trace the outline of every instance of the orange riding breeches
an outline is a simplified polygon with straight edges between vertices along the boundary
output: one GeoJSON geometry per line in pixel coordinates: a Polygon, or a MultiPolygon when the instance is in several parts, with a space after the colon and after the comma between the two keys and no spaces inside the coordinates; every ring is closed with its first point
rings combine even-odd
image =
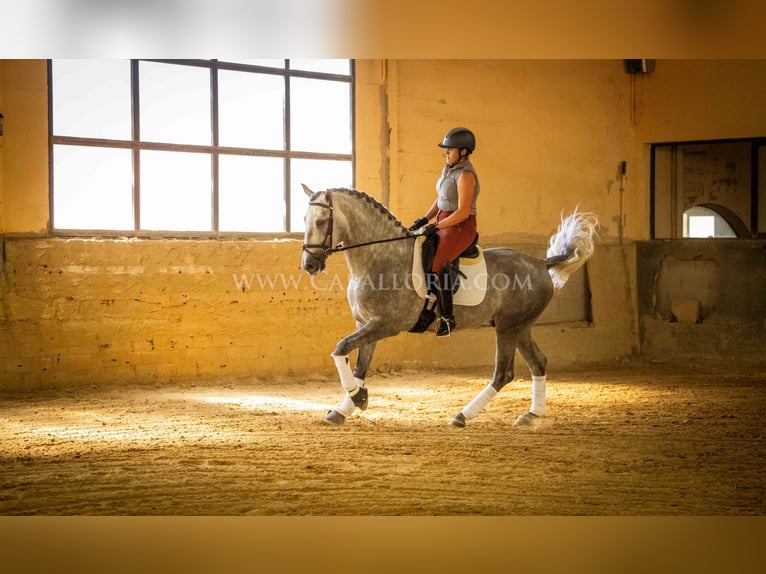
{"type": "MultiPolygon", "coordinates": [[[[442,229],[437,232],[439,240],[431,271],[437,273],[442,271],[446,265],[453,261],[472,244],[476,236],[477,231],[476,216],[471,214],[466,220],[457,225],[442,229]]],[[[438,211],[436,221],[440,221],[452,214],[452,211],[438,211]]]]}

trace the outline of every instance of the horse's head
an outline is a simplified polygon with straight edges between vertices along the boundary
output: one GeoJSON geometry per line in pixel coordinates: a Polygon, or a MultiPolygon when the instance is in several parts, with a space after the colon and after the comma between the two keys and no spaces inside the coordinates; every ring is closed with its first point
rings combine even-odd
{"type": "Polygon", "coordinates": [[[303,253],[301,267],[310,274],[314,275],[322,271],[325,267],[327,258],[333,246],[332,242],[333,230],[333,217],[332,196],[328,191],[315,193],[305,185],[302,184],[304,191],[310,198],[309,204],[304,218],[305,226],[304,244],[302,246],[303,253]]]}

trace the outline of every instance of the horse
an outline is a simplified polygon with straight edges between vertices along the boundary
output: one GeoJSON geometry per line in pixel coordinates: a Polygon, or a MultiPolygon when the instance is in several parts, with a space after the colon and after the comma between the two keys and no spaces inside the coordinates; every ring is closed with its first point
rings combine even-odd
{"type": "MultiPolygon", "coordinates": [[[[365,381],[378,341],[411,330],[423,307],[423,299],[416,291],[413,281],[404,279],[411,276],[416,232],[412,232],[384,205],[366,193],[355,189],[334,188],[316,192],[302,185],[310,200],[305,215],[305,233],[300,267],[312,276],[325,269],[327,259],[332,253],[343,252],[350,272],[347,288],[347,299],[357,328],[339,341],[331,353],[345,394],[341,402],[325,415],[327,423],[342,424],[358,409],[366,410],[369,396],[365,381]],[[357,354],[353,371],[349,356],[355,349],[357,354]],[[381,285],[395,285],[399,288],[379,289],[381,285]]],[[[532,374],[532,399],[530,409],[516,418],[513,425],[532,426],[539,424],[546,411],[546,358],[532,338],[532,326],[551,300],[555,290],[564,287],[570,275],[592,257],[598,220],[595,214],[575,210],[568,217],[563,217],[556,233],[550,239],[545,260],[508,248],[501,247],[483,249],[488,278],[485,296],[479,304],[472,306],[454,305],[457,330],[474,328],[488,324],[495,328],[496,344],[494,372],[491,382],[448,422],[452,426],[462,428],[479,414],[504,386],[513,380],[515,352],[517,348],[532,374]]]]}

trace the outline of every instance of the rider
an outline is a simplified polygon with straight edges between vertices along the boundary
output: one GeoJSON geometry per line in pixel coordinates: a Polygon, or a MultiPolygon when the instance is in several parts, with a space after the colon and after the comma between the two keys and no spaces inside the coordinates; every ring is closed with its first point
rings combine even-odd
{"type": "Polygon", "coordinates": [[[453,261],[475,241],[477,235],[476,212],[477,198],[480,188],[477,174],[469,159],[470,154],[475,150],[476,138],[472,131],[463,127],[456,127],[447,132],[439,146],[445,150],[446,163],[436,185],[437,197],[424,216],[416,220],[410,228],[411,232],[427,225],[424,234],[437,234],[439,239],[429,281],[436,295],[441,314],[437,324],[436,337],[449,336],[456,325],[452,305],[452,286],[450,285],[449,264],[453,261]],[[435,223],[428,224],[435,217],[435,223]]]}

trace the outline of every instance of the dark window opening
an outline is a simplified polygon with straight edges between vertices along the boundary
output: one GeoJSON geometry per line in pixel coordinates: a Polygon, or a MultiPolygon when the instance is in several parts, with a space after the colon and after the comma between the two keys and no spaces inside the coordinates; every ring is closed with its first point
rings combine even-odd
{"type": "Polygon", "coordinates": [[[682,143],[656,144],[652,146],[651,215],[652,238],[691,238],[695,237],[732,238],[766,237],[766,139],[752,139],[682,143]]]}

